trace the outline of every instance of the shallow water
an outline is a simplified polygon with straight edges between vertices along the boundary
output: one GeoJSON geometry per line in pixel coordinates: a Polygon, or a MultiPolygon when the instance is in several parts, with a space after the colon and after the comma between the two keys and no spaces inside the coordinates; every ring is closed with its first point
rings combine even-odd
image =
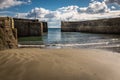
{"type": "Polygon", "coordinates": [[[48,33],[49,34],[44,34],[43,38],[44,44],[49,45],[46,47],[51,48],[64,48],[68,47],[77,48],[95,48],[104,49],[108,49],[119,52],[120,46],[120,35],[110,34],[93,34],[89,33],[73,32],[61,32],[61,29],[59,28],[49,28],[48,33]]]}
{"type": "Polygon", "coordinates": [[[91,48],[106,49],[114,51],[120,52],[120,35],[110,34],[93,34],[89,33],[73,32],[61,32],[61,29],[59,28],[49,28],[48,31],[48,33],[44,33],[42,39],[42,41],[38,40],[39,41],[28,41],[25,43],[30,44],[38,45],[42,44],[46,45],[47,48],[70,48],[68,47],[73,48],[91,48]]]}

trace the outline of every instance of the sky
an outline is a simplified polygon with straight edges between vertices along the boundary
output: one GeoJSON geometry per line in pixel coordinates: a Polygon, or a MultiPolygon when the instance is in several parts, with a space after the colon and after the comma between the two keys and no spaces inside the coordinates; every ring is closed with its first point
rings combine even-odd
{"type": "Polygon", "coordinates": [[[59,27],[60,25],[60,21],[79,21],[95,19],[107,18],[116,17],[120,17],[120,0],[0,0],[0,16],[7,16],[21,18],[38,19],[41,21],[45,21],[49,22],[49,27],[59,27]]]}

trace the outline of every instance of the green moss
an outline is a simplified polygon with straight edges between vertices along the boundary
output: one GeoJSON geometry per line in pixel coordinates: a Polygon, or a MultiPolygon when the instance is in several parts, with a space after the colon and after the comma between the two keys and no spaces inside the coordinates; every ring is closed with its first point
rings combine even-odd
{"type": "Polygon", "coordinates": [[[0,32],[0,38],[4,37],[3,36],[1,29],[0,32]]]}
{"type": "Polygon", "coordinates": [[[2,38],[2,34],[0,34],[0,38],[2,38]]]}
{"type": "Polygon", "coordinates": [[[18,38],[18,41],[21,41],[19,42],[24,41],[42,41],[42,37],[22,37],[18,38]]]}

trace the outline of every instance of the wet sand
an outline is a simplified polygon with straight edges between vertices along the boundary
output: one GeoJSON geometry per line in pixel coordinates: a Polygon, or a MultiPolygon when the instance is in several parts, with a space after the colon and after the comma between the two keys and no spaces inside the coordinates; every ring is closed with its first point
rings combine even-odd
{"type": "Polygon", "coordinates": [[[24,48],[22,49],[14,49],[10,50],[0,51],[0,80],[120,80],[120,54],[113,52],[104,51],[100,50],[80,49],[48,49],[30,48],[24,48]]]}

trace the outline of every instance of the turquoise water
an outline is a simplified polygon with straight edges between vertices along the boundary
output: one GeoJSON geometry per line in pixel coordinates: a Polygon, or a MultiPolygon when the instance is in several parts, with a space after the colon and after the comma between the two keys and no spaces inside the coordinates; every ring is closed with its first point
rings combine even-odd
{"type": "Polygon", "coordinates": [[[27,43],[35,45],[39,45],[43,44],[48,48],[90,48],[97,49],[95,48],[100,49],[107,49],[115,51],[120,52],[120,35],[104,34],[92,34],[88,33],[74,32],[61,32],[61,29],[59,28],[49,28],[48,31],[48,33],[44,33],[42,37],[42,42],[41,40],[35,41],[27,41],[27,43]]]}

